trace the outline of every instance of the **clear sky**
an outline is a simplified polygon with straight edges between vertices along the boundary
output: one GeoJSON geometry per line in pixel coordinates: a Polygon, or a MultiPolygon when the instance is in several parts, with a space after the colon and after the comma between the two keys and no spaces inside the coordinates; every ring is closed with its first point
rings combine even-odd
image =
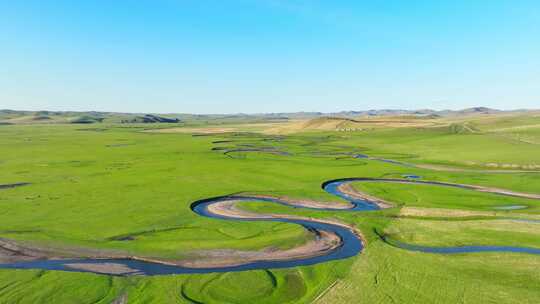
{"type": "Polygon", "coordinates": [[[540,0],[455,0],[441,1],[282,0],[162,0],[52,1],[46,0],[0,1],[0,108],[66,110],[91,110],[137,112],[213,113],[365,110],[373,108],[462,108],[474,106],[486,106],[505,109],[518,108],[540,108],[540,0]]]}

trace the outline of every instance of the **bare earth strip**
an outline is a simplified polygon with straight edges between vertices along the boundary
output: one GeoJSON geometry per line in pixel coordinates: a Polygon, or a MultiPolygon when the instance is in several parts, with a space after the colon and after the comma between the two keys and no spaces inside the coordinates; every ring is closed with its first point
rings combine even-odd
{"type": "Polygon", "coordinates": [[[390,208],[394,205],[393,204],[385,200],[375,197],[363,192],[359,191],[353,187],[350,183],[345,183],[338,186],[338,190],[351,197],[366,200],[376,204],[378,206],[382,209],[390,208]]]}
{"type": "Polygon", "coordinates": [[[250,197],[266,199],[276,199],[285,202],[290,205],[294,206],[310,208],[321,209],[327,208],[338,209],[349,209],[353,207],[352,203],[347,202],[343,202],[327,201],[323,202],[311,200],[291,198],[286,196],[257,195],[248,194],[250,197]]]}
{"type": "Polygon", "coordinates": [[[464,217],[487,216],[496,216],[498,212],[494,211],[473,211],[452,209],[434,208],[410,207],[404,207],[400,209],[400,216],[427,217],[454,217],[459,218],[464,217]]]}
{"type": "Polygon", "coordinates": [[[437,171],[460,172],[488,173],[536,173],[540,171],[536,170],[527,170],[505,169],[470,169],[454,167],[444,166],[440,165],[422,164],[410,164],[411,166],[423,169],[427,169],[437,171]]]}
{"type": "Polygon", "coordinates": [[[73,269],[77,269],[87,271],[98,273],[106,274],[125,275],[135,275],[141,273],[137,269],[133,269],[126,266],[127,265],[112,263],[67,263],[66,266],[73,269]]]}
{"type": "MultiPolygon", "coordinates": [[[[396,179],[386,178],[358,178],[350,180],[353,182],[383,182],[403,184],[411,184],[443,186],[447,186],[466,189],[473,190],[481,192],[497,194],[501,195],[525,198],[532,199],[540,199],[540,194],[520,192],[500,188],[483,186],[472,185],[468,184],[462,184],[447,182],[430,181],[416,180],[396,179]]],[[[352,189],[356,191],[356,195],[366,198],[370,196],[356,189],[352,189]]],[[[381,201],[383,202],[392,205],[391,203],[385,201],[381,201]]],[[[377,198],[373,199],[381,200],[377,198]]]]}

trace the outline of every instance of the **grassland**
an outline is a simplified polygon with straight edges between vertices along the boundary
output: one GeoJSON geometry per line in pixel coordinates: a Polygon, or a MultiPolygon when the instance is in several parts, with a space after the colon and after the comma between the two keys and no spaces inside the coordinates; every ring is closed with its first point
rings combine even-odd
{"type": "MultiPolygon", "coordinates": [[[[404,174],[418,174],[422,179],[497,187],[540,194],[540,174],[535,166],[540,165],[540,148],[536,142],[540,117],[531,114],[525,117],[493,115],[486,117],[431,119],[412,125],[405,123],[380,123],[337,122],[227,123],[227,133],[205,132],[206,124],[200,121],[187,122],[181,132],[146,132],[150,129],[163,129],[163,125],[102,123],[89,125],[55,124],[0,125],[0,184],[30,182],[27,186],[0,190],[0,237],[55,250],[70,248],[122,253],[178,260],[194,258],[201,251],[217,249],[256,250],[275,247],[288,248],[306,242],[309,236],[301,227],[292,224],[261,222],[232,222],[202,218],[190,211],[189,204],[200,199],[241,192],[333,201],[338,200],[319,187],[326,180],[347,177],[400,177],[404,174]],[[435,170],[355,158],[356,153],[414,164],[457,168],[465,171],[435,170]],[[523,172],[506,173],[492,170],[518,170],[523,172]]],[[[365,234],[367,245],[364,252],[355,258],[310,266],[231,273],[143,277],[111,277],[102,275],[33,270],[0,270],[0,303],[108,303],[123,299],[131,303],[479,303],[536,303],[540,301],[540,258],[534,255],[499,253],[440,255],[410,252],[387,245],[373,231],[382,231],[399,240],[422,245],[500,244],[539,247],[540,224],[511,221],[506,218],[537,218],[540,213],[540,201],[424,185],[363,183],[355,185],[358,189],[396,203],[397,208],[363,213],[303,210],[272,204],[243,203],[242,208],[260,212],[297,214],[319,218],[331,218],[355,225],[365,234]],[[493,207],[526,204],[526,210],[499,211],[493,207]],[[411,210],[435,211],[414,214],[411,210]]],[[[207,127],[217,129],[224,127],[215,124],[207,127]]]]}

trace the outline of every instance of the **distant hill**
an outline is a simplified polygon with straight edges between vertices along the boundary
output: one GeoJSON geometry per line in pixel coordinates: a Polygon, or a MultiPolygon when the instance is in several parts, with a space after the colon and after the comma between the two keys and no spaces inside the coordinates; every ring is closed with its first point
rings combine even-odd
{"type": "Polygon", "coordinates": [[[138,116],[132,119],[128,120],[123,120],[120,122],[125,123],[179,123],[181,119],[175,118],[168,118],[150,114],[147,114],[143,116],[138,116]]]}
{"type": "Polygon", "coordinates": [[[339,130],[358,129],[362,129],[362,123],[353,119],[348,118],[336,117],[322,117],[320,118],[316,118],[306,121],[299,126],[300,129],[321,130],[339,130]]]}
{"type": "Polygon", "coordinates": [[[465,134],[478,133],[479,131],[476,127],[467,122],[462,122],[464,123],[453,123],[448,126],[448,129],[451,134],[465,134]]]}
{"type": "Polygon", "coordinates": [[[269,117],[280,117],[292,119],[307,119],[321,117],[340,117],[349,118],[368,117],[391,116],[413,116],[433,118],[438,117],[464,116],[467,115],[478,115],[504,113],[512,113],[534,111],[525,109],[506,111],[485,107],[474,107],[460,110],[443,110],[421,109],[415,110],[393,109],[375,109],[360,111],[343,111],[331,113],[315,112],[303,112],[283,113],[253,114],[254,116],[269,117]]]}
{"type": "Polygon", "coordinates": [[[449,111],[448,115],[462,115],[481,114],[496,114],[504,111],[485,107],[474,107],[472,108],[468,108],[456,111],[449,111]]]}
{"type": "Polygon", "coordinates": [[[5,124],[46,124],[63,123],[78,124],[113,123],[178,123],[182,121],[177,115],[167,115],[167,116],[152,114],[139,114],[125,113],[103,112],[92,111],[84,112],[76,112],[68,111],[64,112],[58,111],[27,111],[5,110],[0,110],[0,123],[5,124]]]}
{"type": "Polygon", "coordinates": [[[84,116],[77,117],[71,120],[70,119],[70,123],[79,124],[85,124],[98,123],[103,121],[104,119],[104,117],[100,117],[87,115],[82,115],[84,116]]]}
{"type": "Polygon", "coordinates": [[[282,134],[309,131],[339,131],[343,132],[358,131],[367,131],[383,127],[422,127],[433,126],[439,124],[437,120],[438,116],[434,114],[417,116],[404,114],[395,116],[363,116],[356,118],[329,116],[318,117],[310,119],[303,119],[284,124],[280,124],[271,129],[270,133],[282,134]]]}
{"type": "Polygon", "coordinates": [[[164,114],[136,113],[124,113],[91,111],[85,112],[63,111],[21,111],[6,109],[0,111],[0,123],[7,124],[78,123],[177,123],[184,121],[191,121],[203,123],[243,123],[266,122],[276,122],[292,120],[306,120],[319,118],[323,120],[310,122],[311,124],[320,126],[314,128],[325,128],[358,127],[353,124],[366,123],[352,120],[361,120],[370,118],[385,117],[399,118],[403,120],[420,119],[433,119],[442,117],[479,116],[486,116],[503,113],[527,113],[534,110],[523,110],[503,111],[486,107],[475,107],[459,110],[438,110],[424,109],[414,110],[392,109],[375,109],[359,111],[344,111],[332,113],[312,112],[272,113],[248,114],[164,114]],[[338,118],[350,120],[337,121],[338,118]]]}

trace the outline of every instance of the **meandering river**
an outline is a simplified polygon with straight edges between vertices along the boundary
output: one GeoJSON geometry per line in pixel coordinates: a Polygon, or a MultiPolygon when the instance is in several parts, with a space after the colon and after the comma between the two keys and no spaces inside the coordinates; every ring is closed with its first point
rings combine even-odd
{"type": "MultiPolygon", "coordinates": [[[[0,264],[0,268],[11,269],[32,269],[55,270],[77,272],[88,272],[115,275],[158,275],[241,271],[259,269],[282,268],[309,265],[330,261],[349,258],[358,254],[363,250],[364,242],[361,235],[355,228],[339,223],[296,216],[243,213],[241,209],[235,208],[235,203],[245,201],[254,201],[262,203],[274,203],[292,206],[299,208],[310,208],[335,212],[366,212],[380,209],[381,205],[377,201],[359,197],[343,190],[343,186],[347,186],[350,182],[375,182],[417,184],[427,184],[439,186],[456,187],[503,195],[539,199],[540,195],[514,192],[507,190],[468,185],[429,181],[402,179],[348,178],[325,182],[322,186],[324,190],[346,200],[350,203],[349,207],[331,205],[327,207],[320,204],[313,204],[291,200],[256,196],[226,196],[206,199],[195,202],[191,205],[191,210],[199,215],[220,220],[249,221],[268,221],[292,223],[302,226],[315,234],[317,240],[322,233],[336,237],[340,241],[332,246],[322,247],[313,252],[304,252],[288,259],[286,254],[274,259],[271,255],[261,260],[250,260],[245,263],[205,267],[200,265],[196,267],[181,266],[134,257],[118,258],[39,259],[0,264]]],[[[535,248],[504,246],[431,247],[408,244],[389,239],[381,235],[381,239],[390,245],[408,250],[442,254],[484,252],[488,251],[528,253],[533,254],[540,254],[540,248],[535,248]]]]}

